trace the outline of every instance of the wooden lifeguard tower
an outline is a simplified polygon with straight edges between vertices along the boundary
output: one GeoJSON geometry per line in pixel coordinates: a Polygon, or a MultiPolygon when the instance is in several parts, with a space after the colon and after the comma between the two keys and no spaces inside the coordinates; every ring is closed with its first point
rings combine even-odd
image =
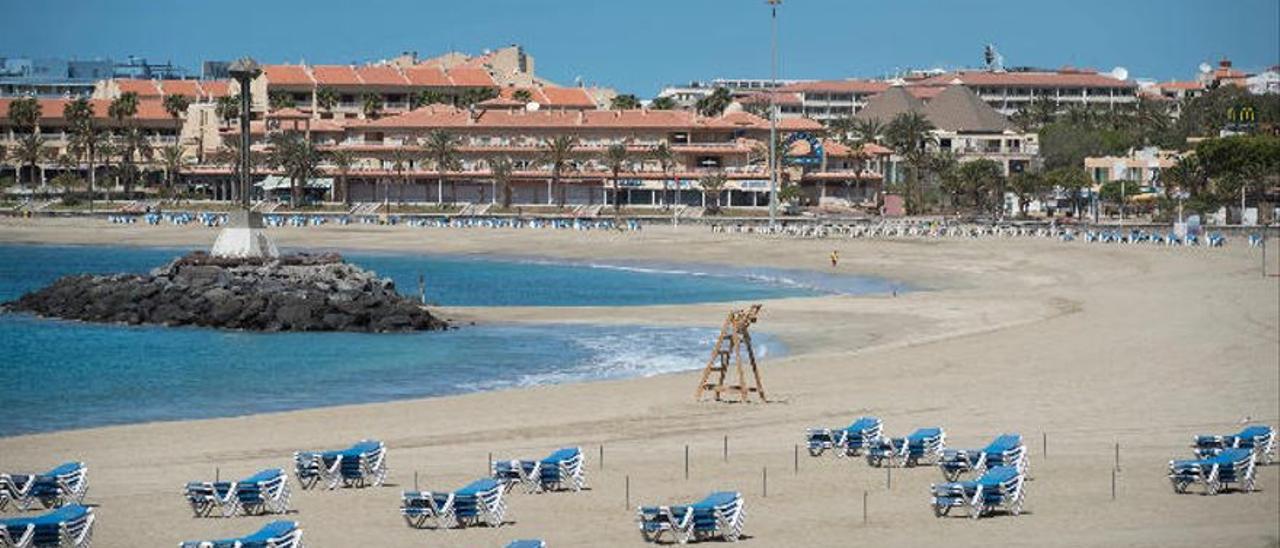
{"type": "Polygon", "coordinates": [[[713,394],[715,401],[722,401],[722,392],[738,393],[738,402],[749,402],[752,393],[758,394],[762,403],[767,401],[750,336],[749,327],[756,322],[762,305],[754,304],[750,308],[731,311],[727,317],[704,370],[695,394],[695,401],[702,401],[705,394],[709,392],[713,394]],[[737,375],[737,384],[727,386],[725,383],[730,367],[735,367],[737,375]],[[755,385],[749,385],[744,366],[744,349],[755,385]],[[712,379],[714,373],[716,378],[712,379]]]}

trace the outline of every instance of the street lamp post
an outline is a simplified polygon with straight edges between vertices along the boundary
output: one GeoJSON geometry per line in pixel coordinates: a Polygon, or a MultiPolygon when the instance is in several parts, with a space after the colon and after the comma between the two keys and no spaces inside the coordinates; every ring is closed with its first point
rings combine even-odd
{"type": "Polygon", "coordinates": [[[269,258],[278,256],[278,251],[265,233],[265,226],[260,213],[251,211],[250,193],[252,174],[250,150],[251,146],[250,121],[251,112],[251,82],[261,74],[261,67],[252,59],[247,57],[236,61],[229,66],[229,73],[240,87],[240,168],[238,176],[239,206],[229,211],[227,223],[220,233],[211,250],[213,256],[225,258],[269,258]]]}
{"type": "Polygon", "coordinates": [[[777,110],[776,99],[778,62],[777,41],[777,9],[783,0],[766,0],[771,10],[771,86],[769,92],[770,135],[769,154],[770,183],[769,188],[769,224],[771,228],[776,227],[778,202],[777,127],[777,110]]]}

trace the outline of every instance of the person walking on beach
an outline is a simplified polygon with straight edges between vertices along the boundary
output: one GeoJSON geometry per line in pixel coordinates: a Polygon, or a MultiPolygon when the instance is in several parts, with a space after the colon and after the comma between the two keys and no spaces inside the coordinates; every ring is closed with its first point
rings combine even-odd
{"type": "Polygon", "coordinates": [[[838,250],[833,250],[830,255],[830,260],[832,268],[834,268],[838,266],[839,259],[839,255],[838,250]]]}

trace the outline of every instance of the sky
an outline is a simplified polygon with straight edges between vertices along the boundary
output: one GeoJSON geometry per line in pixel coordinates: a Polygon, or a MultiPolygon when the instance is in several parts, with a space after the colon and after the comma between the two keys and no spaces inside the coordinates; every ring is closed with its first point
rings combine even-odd
{"type": "MultiPolygon", "coordinates": [[[[262,62],[357,63],[390,57],[411,49],[425,57],[452,50],[474,53],[518,42],[535,58],[539,75],[569,86],[577,79],[650,98],[663,86],[722,77],[769,77],[770,13],[764,0],[649,0],[641,3],[606,0],[474,0],[449,2],[429,0],[0,0],[0,56],[87,58],[141,56],[153,62],[171,61],[197,71],[203,59],[224,60],[249,55],[262,62]]],[[[881,77],[906,68],[980,67],[984,44],[995,44],[1008,66],[1127,68],[1135,78],[1192,79],[1198,64],[1229,56],[1239,68],[1260,69],[1280,63],[1280,0],[784,0],[777,13],[782,78],[881,77]]]]}

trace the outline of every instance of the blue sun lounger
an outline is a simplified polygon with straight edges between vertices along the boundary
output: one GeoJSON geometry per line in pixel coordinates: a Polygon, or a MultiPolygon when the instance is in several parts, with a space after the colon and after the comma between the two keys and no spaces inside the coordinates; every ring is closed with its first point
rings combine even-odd
{"type": "Polygon", "coordinates": [[[931,485],[932,496],[931,501],[936,518],[948,515],[952,508],[961,507],[965,508],[968,516],[974,519],[1002,509],[1015,516],[1021,514],[1024,497],[1025,476],[1015,466],[998,466],[988,470],[976,480],[931,485]]]}
{"type": "Polygon", "coordinates": [[[309,489],[322,482],[329,489],[334,489],[340,483],[347,487],[379,486],[384,483],[387,473],[385,444],[376,440],[361,440],[347,449],[318,452],[296,452],[294,456],[296,476],[304,489],[309,489]]]}
{"type": "Polygon", "coordinates": [[[239,481],[191,482],[185,486],[186,496],[196,517],[210,516],[216,508],[223,517],[231,517],[238,513],[243,515],[272,513],[281,514],[288,511],[291,494],[287,476],[282,469],[266,469],[239,481]]]}
{"type": "Polygon", "coordinates": [[[656,542],[665,534],[669,534],[675,542],[683,544],[691,540],[700,541],[718,537],[729,542],[735,542],[741,537],[745,521],[745,507],[741,494],[736,492],[715,492],[698,502],[688,506],[671,506],[639,507],[637,519],[642,537],[646,542],[656,542]]]}
{"type": "Polygon", "coordinates": [[[476,481],[454,492],[407,491],[402,494],[402,503],[401,512],[409,526],[416,528],[425,528],[428,521],[433,521],[436,528],[464,527],[484,523],[491,527],[499,527],[504,523],[506,507],[503,499],[504,487],[492,478],[484,478],[476,481]]]}
{"type": "Polygon", "coordinates": [[[808,430],[806,438],[807,447],[811,456],[819,456],[825,451],[829,449],[838,457],[858,455],[880,438],[883,426],[881,420],[875,417],[865,416],[860,417],[847,427],[841,428],[812,428],[808,430]]]}
{"type": "Polygon", "coordinates": [[[181,543],[178,548],[301,548],[303,534],[296,521],[275,521],[269,523],[254,533],[243,537],[209,541],[190,541],[181,543]]]}
{"type": "Polygon", "coordinates": [[[530,460],[491,461],[491,475],[493,479],[503,484],[504,488],[508,492],[517,484],[524,486],[526,491],[531,493],[569,489],[575,491],[579,491],[587,486],[584,471],[584,455],[579,447],[559,449],[544,459],[536,461],[530,460]]]}
{"type": "Polygon", "coordinates": [[[1215,495],[1224,490],[1230,485],[1236,485],[1241,491],[1250,492],[1254,490],[1256,460],[1252,449],[1240,448],[1224,449],[1216,455],[1206,459],[1188,460],[1174,460],[1169,463],[1169,478],[1176,493],[1186,493],[1191,485],[1199,482],[1203,485],[1205,495],[1215,495]]]}
{"type": "Polygon", "coordinates": [[[45,509],[58,507],[72,503],[81,504],[87,491],[87,466],[80,462],[67,462],[41,474],[0,474],[0,511],[11,502],[21,511],[26,511],[38,500],[45,509]]]}
{"type": "Polygon", "coordinates": [[[547,544],[543,541],[538,539],[524,539],[513,541],[506,546],[506,548],[546,548],[547,544]]]}
{"type": "Polygon", "coordinates": [[[79,504],[69,504],[40,516],[18,518],[0,519],[0,546],[20,548],[38,547],[78,548],[90,546],[92,541],[92,531],[95,518],[92,510],[79,504]]]}
{"type": "Polygon", "coordinates": [[[869,465],[874,466],[886,465],[891,466],[905,466],[910,467],[918,465],[922,461],[931,464],[935,463],[940,457],[945,445],[945,433],[943,429],[936,427],[918,429],[906,437],[898,438],[882,438],[873,443],[867,450],[866,457],[869,465]]]}
{"type": "Polygon", "coordinates": [[[988,469],[1000,466],[1011,466],[1025,474],[1027,466],[1024,447],[1021,436],[1017,434],[1002,434],[996,438],[985,448],[978,450],[954,449],[944,449],[937,463],[947,481],[953,482],[966,472],[983,472],[988,469]]]}
{"type": "Polygon", "coordinates": [[[1236,434],[1226,435],[1205,435],[1197,436],[1193,447],[1197,456],[1203,459],[1213,456],[1226,449],[1235,448],[1243,448],[1252,450],[1255,455],[1255,460],[1261,464],[1269,464],[1274,461],[1275,447],[1275,436],[1274,431],[1271,427],[1263,425],[1253,425],[1245,428],[1236,434]]]}

